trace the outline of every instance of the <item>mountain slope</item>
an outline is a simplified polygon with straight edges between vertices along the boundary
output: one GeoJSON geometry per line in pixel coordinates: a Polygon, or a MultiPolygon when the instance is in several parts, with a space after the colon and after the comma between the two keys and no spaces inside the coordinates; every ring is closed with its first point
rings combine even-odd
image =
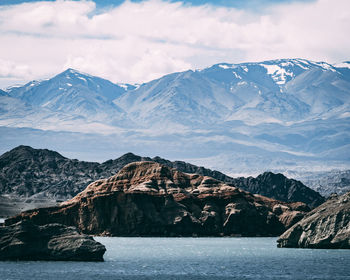
{"type": "Polygon", "coordinates": [[[39,141],[41,145],[80,158],[104,161],[109,158],[111,149],[118,154],[123,154],[131,150],[139,154],[160,155],[164,158],[179,158],[216,169],[228,174],[258,174],[268,170],[279,173],[303,171],[308,172],[319,172],[334,169],[350,169],[350,74],[349,63],[334,65],[323,62],[314,62],[303,59],[280,59],[268,61],[234,64],[222,63],[200,70],[173,73],[138,86],[119,85],[69,69],[47,81],[33,82],[21,87],[13,87],[0,95],[0,129],[7,132],[0,136],[0,148],[2,152],[21,144],[34,146],[39,141]]]}
{"type": "Polygon", "coordinates": [[[238,120],[248,123],[275,122],[279,123],[299,121],[305,119],[319,117],[330,111],[338,109],[334,114],[339,114],[349,109],[350,77],[345,75],[330,64],[311,62],[299,59],[286,59],[257,63],[228,64],[226,63],[218,64],[202,70],[181,72],[168,75],[154,81],[142,85],[131,93],[124,93],[113,102],[129,112],[136,119],[141,122],[154,123],[161,119],[186,125],[193,126],[201,123],[210,124],[227,121],[238,120]]]}
{"type": "Polygon", "coordinates": [[[346,170],[342,171],[332,170],[334,171],[325,172],[314,174],[309,174],[309,176],[305,176],[304,180],[308,186],[312,187],[315,190],[324,196],[328,197],[333,193],[341,194],[345,194],[345,193],[350,191],[350,170],[346,170]]]}
{"type": "Polygon", "coordinates": [[[210,177],[184,173],[160,164],[146,161],[130,163],[124,167],[114,176],[94,182],[72,199],[65,202],[56,207],[36,209],[22,213],[5,221],[5,225],[10,225],[22,220],[30,220],[35,224],[57,223],[77,226],[82,232],[97,235],[126,236],[226,236],[234,235],[247,236],[276,236],[302,218],[309,209],[304,203],[285,203],[258,195],[253,195],[210,177]]]}
{"type": "Polygon", "coordinates": [[[38,81],[33,81],[21,87],[13,87],[8,89],[7,96],[18,99],[35,108],[41,110],[45,109],[47,112],[70,116],[73,119],[86,119],[86,121],[99,121],[118,126],[129,125],[132,123],[127,118],[126,113],[116,105],[112,101],[128,89],[133,89],[134,87],[130,85],[126,85],[120,86],[103,79],[84,74],[72,69],[69,69],[48,80],[38,81]]]}
{"type": "Polygon", "coordinates": [[[316,206],[323,202],[323,198],[316,192],[308,188],[298,181],[287,178],[281,174],[266,173],[255,178],[232,178],[220,172],[200,167],[181,161],[169,161],[158,157],[152,158],[137,156],[131,153],[126,154],[115,160],[110,160],[100,164],[95,162],[87,162],[68,159],[56,152],[48,150],[35,149],[25,146],[20,146],[4,154],[0,158],[0,194],[24,197],[45,197],[60,200],[65,200],[70,198],[85,189],[88,184],[96,180],[108,177],[117,173],[121,168],[130,163],[140,161],[153,161],[186,173],[197,174],[205,176],[209,176],[253,193],[260,194],[283,201],[290,202],[294,202],[299,201],[304,202],[312,207],[316,206]]]}

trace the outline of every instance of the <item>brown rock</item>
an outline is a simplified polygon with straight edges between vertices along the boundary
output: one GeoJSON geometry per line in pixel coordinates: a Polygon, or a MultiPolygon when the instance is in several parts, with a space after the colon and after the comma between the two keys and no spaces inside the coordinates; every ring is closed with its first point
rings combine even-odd
{"type": "MultiPolygon", "coordinates": [[[[279,219],[280,215],[295,211],[294,205],[267,198],[259,195],[254,195],[210,177],[184,173],[154,162],[135,162],[127,165],[114,176],[92,183],[82,192],[72,199],[67,201],[56,207],[35,209],[6,220],[6,224],[11,224],[23,219],[29,219],[38,224],[42,224],[55,222],[79,227],[82,232],[92,234],[120,236],[202,236],[236,235],[251,236],[275,236],[286,230],[285,219],[279,219]],[[280,204],[283,209],[282,213],[273,213],[273,207],[280,204]]],[[[292,223],[288,219],[288,224],[292,223]]]]}

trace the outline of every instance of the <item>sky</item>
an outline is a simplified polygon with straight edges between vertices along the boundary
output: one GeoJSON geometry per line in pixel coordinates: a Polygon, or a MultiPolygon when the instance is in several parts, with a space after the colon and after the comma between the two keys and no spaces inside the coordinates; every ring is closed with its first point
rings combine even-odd
{"type": "Polygon", "coordinates": [[[140,83],[152,80],[173,72],[202,68],[221,62],[234,63],[258,61],[282,58],[301,58],[332,63],[337,63],[350,60],[350,0],[216,0],[167,1],[159,0],[133,1],[114,0],[46,1],[0,0],[0,89],[38,79],[49,78],[69,68],[105,78],[117,83],[140,83]]]}

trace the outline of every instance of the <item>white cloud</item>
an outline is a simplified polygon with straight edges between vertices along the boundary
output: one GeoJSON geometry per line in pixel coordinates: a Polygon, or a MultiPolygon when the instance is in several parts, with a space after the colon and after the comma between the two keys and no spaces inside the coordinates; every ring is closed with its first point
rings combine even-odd
{"type": "MultiPolygon", "coordinates": [[[[26,65],[26,71],[15,71],[18,81],[50,76],[69,67],[104,77],[116,82],[141,82],[156,78],[167,73],[202,67],[221,62],[259,61],[266,59],[289,57],[300,57],[331,62],[338,62],[349,59],[350,47],[350,38],[347,33],[350,28],[350,0],[320,0],[313,2],[288,4],[275,6],[261,14],[229,8],[219,8],[208,5],[194,6],[153,0],[136,3],[128,2],[101,13],[97,13],[95,3],[90,1],[59,1],[53,2],[39,2],[0,7],[0,59],[11,62],[11,72],[26,65]]],[[[6,73],[8,67],[1,60],[0,73],[6,73]]]]}

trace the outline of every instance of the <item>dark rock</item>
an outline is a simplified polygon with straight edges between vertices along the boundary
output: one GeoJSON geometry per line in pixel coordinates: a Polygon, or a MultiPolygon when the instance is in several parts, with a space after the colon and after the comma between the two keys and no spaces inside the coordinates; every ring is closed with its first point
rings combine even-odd
{"type": "Polygon", "coordinates": [[[310,248],[350,249],[350,192],[342,196],[333,195],[323,204],[309,212],[305,217],[281,235],[277,242],[279,247],[310,248]]]}
{"type": "MultiPolygon", "coordinates": [[[[7,225],[12,224],[24,219],[30,219],[36,224],[59,223],[77,226],[83,233],[102,235],[125,236],[211,236],[232,235],[255,236],[277,236],[285,230],[286,226],[280,216],[296,212],[303,216],[309,209],[304,203],[286,203],[258,195],[254,195],[210,177],[184,173],[160,164],[152,162],[136,162],[126,166],[114,176],[107,179],[99,180],[91,184],[82,192],[72,199],[56,207],[37,209],[27,211],[5,221],[7,225]],[[277,204],[281,209],[277,211],[277,204]]],[[[289,218],[288,226],[292,223],[289,218]]]]}
{"type": "Polygon", "coordinates": [[[302,182],[292,179],[287,178],[282,174],[275,174],[271,172],[266,172],[254,178],[253,177],[243,178],[236,178],[231,181],[236,186],[252,193],[255,193],[279,200],[289,202],[304,202],[312,208],[316,207],[324,202],[326,200],[320,194],[304,185],[302,182]]]}
{"type": "Polygon", "coordinates": [[[76,228],[72,227],[68,227],[61,224],[48,224],[39,226],[28,220],[24,220],[10,226],[0,227],[0,260],[44,260],[67,261],[103,261],[103,255],[106,250],[104,246],[89,236],[79,234],[76,228]]]}
{"type": "MultiPolygon", "coordinates": [[[[36,149],[26,146],[20,146],[4,154],[0,158],[0,195],[10,195],[15,196],[15,200],[19,198],[31,198],[35,203],[39,198],[41,203],[43,198],[50,199],[50,206],[53,200],[64,201],[73,197],[86,188],[86,186],[96,180],[109,177],[117,173],[121,168],[130,163],[140,161],[154,161],[186,173],[197,174],[211,177],[224,182],[228,183],[252,193],[259,194],[279,200],[287,202],[293,202],[300,201],[306,203],[311,207],[315,207],[323,202],[323,198],[316,192],[308,188],[299,181],[289,179],[281,174],[265,173],[255,178],[251,177],[247,178],[232,178],[220,172],[200,167],[181,161],[171,161],[163,159],[159,157],[152,158],[142,157],[128,153],[115,160],[109,160],[101,164],[94,162],[87,162],[69,159],[64,157],[56,152],[48,150],[36,149]]],[[[0,206],[0,212],[4,211],[0,206]]],[[[5,209],[9,214],[12,212],[5,209]]]]}

